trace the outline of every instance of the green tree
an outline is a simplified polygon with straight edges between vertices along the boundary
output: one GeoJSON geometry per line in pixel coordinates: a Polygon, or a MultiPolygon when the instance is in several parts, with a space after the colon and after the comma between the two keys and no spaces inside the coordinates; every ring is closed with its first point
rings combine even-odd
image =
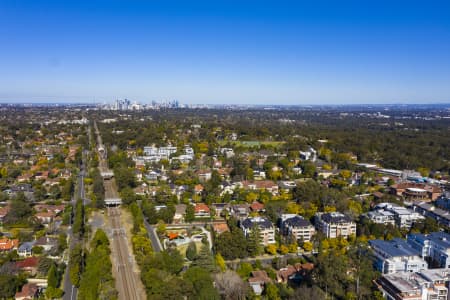
{"type": "Polygon", "coordinates": [[[26,278],[12,275],[4,274],[0,274],[0,298],[3,299],[10,299],[14,298],[15,293],[20,290],[22,286],[26,283],[26,278]]]}
{"type": "Polygon", "coordinates": [[[261,232],[258,226],[255,224],[252,228],[248,236],[247,243],[247,249],[248,255],[253,257],[258,255],[262,252],[260,232],[261,232]]]}
{"type": "Polygon", "coordinates": [[[19,193],[11,202],[10,209],[8,213],[5,217],[5,221],[4,222],[8,224],[14,224],[22,222],[27,222],[29,218],[32,214],[32,209],[29,203],[27,202],[25,197],[23,193],[19,193]]]}
{"type": "Polygon", "coordinates": [[[51,259],[46,257],[42,257],[39,259],[37,271],[41,276],[46,276],[48,273],[51,266],[54,265],[54,261],[51,259]]]}
{"type": "Polygon", "coordinates": [[[197,257],[197,251],[196,244],[194,242],[190,242],[186,250],[186,258],[192,261],[197,257]]]}
{"type": "Polygon", "coordinates": [[[90,245],[91,251],[87,254],[85,271],[83,273],[80,283],[78,298],[81,299],[98,299],[117,298],[117,292],[114,287],[114,280],[112,276],[112,265],[110,259],[109,241],[104,231],[98,229],[95,233],[90,245]]]}
{"type": "Polygon", "coordinates": [[[270,283],[265,286],[264,293],[266,296],[268,300],[281,300],[280,296],[279,295],[279,291],[276,285],[271,283],[270,283]]]}
{"type": "Polygon", "coordinates": [[[226,270],[226,263],[224,259],[220,253],[218,253],[217,255],[216,253],[215,259],[215,263],[219,268],[222,271],[220,272],[225,272],[226,270]]]}
{"type": "Polygon", "coordinates": [[[69,266],[69,272],[70,280],[73,285],[78,287],[80,282],[82,265],[83,258],[82,255],[82,249],[80,244],[76,244],[70,253],[69,266]]]}
{"type": "Polygon", "coordinates": [[[57,272],[55,264],[54,265],[53,263],[48,272],[47,279],[47,285],[50,287],[54,287],[55,289],[58,285],[58,279],[57,272]]]}
{"type": "Polygon", "coordinates": [[[185,221],[188,223],[190,223],[195,220],[195,207],[193,205],[189,204],[186,208],[185,217],[185,221]]]}
{"type": "Polygon", "coordinates": [[[121,190],[120,194],[122,201],[125,205],[129,205],[132,203],[136,202],[137,198],[137,196],[131,187],[125,187],[121,190]]]}
{"type": "Polygon", "coordinates": [[[246,280],[249,278],[250,274],[253,270],[253,268],[251,264],[244,262],[242,262],[237,271],[237,272],[242,279],[246,280]]]}
{"type": "Polygon", "coordinates": [[[64,233],[60,233],[58,237],[58,252],[61,253],[67,248],[67,235],[64,233]]]}
{"type": "Polygon", "coordinates": [[[193,266],[197,266],[208,271],[208,272],[212,272],[215,271],[215,266],[213,257],[208,245],[206,244],[202,244],[201,248],[198,254],[194,260],[192,264],[193,266]]]}
{"type": "Polygon", "coordinates": [[[61,289],[49,286],[50,287],[47,287],[45,291],[45,295],[47,299],[59,299],[62,297],[63,293],[63,292],[61,289]]]}
{"type": "Polygon", "coordinates": [[[217,291],[213,285],[213,281],[211,277],[211,273],[206,270],[199,267],[190,267],[186,272],[183,277],[187,281],[191,283],[193,287],[193,294],[192,299],[207,300],[211,300],[220,299],[217,291]]]}
{"type": "Polygon", "coordinates": [[[237,227],[230,232],[225,232],[216,237],[215,242],[215,248],[216,252],[221,254],[227,260],[239,258],[243,258],[247,256],[247,241],[241,229],[237,228],[237,227]]]}

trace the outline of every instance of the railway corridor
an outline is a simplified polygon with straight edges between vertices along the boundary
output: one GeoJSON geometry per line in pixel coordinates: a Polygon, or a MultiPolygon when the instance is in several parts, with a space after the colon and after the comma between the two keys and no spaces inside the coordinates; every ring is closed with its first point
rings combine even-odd
{"type": "Polygon", "coordinates": [[[137,273],[133,272],[133,257],[129,250],[127,244],[126,229],[121,225],[120,214],[120,207],[107,208],[107,211],[111,235],[111,250],[112,252],[114,273],[117,274],[116,279],[116,284],[119,294],[119,299],[142,299],[142,292],[140,292],[140,279],[137,273]]]}
{"type": "MultiPolygon", "coordinates": [[[[108,220],[106,229],[109,234],[111,249],[111,257],[113,269],[113,275],[116,280],[116,288],[119,294],[119,299],[124,300],[146,299],[145,290],[141,282],[136,263],[131,248],[128,243],[126,227],[122,225],[121,216],[122,207],[118,206],[107,206],[105,210],[107,214],[108,220]]],[[[108,178],[104,178],[103,182],[105,190],[105,199],[120,199],[114,176],[108,178]]],[[[112,172],[108,167],[106,159],[106,154],[99,131],[95,122],[94,126],[98,142],[103,150],[103,154],[99,152],[99,168],[101,172],[112,172]]]]}

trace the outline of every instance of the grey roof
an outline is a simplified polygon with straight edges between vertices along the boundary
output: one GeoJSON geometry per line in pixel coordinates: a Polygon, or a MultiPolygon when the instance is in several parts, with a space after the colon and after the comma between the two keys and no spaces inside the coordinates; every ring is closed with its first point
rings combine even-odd
{"type": "Polygon", "coordinates": [[[247,218],[244,220],[243,220],[241,225],[245,228],[247,228],[249,229],[256,225],[257,226],[261,228],[272,228],[273,226],[273,225],[267,218],[261,217],[257,217],[253,218],[247,218]]]}
{"type": "Polygon", "coordinates": [[[176,213],[180,214],[184,214],[186,211],[187,205],[185,204],[179,204],[175,205],[175,207],[176,213]]]}
{"type": "Polygon", "coordinates": [[[20,251],[31,250],[35,243],[35,241],[30,241],[32,242],[25,242],[20,245],[18,249],[18,251],[20,251]]]}
{"type": "Polygon", "coordinates": [[[229,204],[227,203],[213,203],[212,206],[219,209],[223,209],[229,207],[229,204]]]}
{"type": "Polygon", "coordinates": [[[427,235],[418,233],[419,234],[409,234],[408,236],[408,240],[420,240],[422,241],[429,240],[443,248],[445,248],[450,249],[450,234],[443,232],[432,232],[427,235]]]}
{"type": "Polygon", "coordinates": [[[410,292],[420,290],[423,284],[427,281],[421,276],[416,273],[404,272],[398,272],[390,274],[386,274],[380,279],[383,281],[387,281],[393,286],[400,292],[410,292]]]}
{"type": "Polygon", "coordinates": [[[58,243],[56,238],[53,238],[44,236],[35,241],[35,245],[38,246],[42,246],[47,245],[56,246],[58,243]]]}
{"type": "Polygon", "coordinates": [[[294,216],[296,217],[289,218],[283,221],[283,224],[288,226],[297,227],[303,227],[310,226],[311,224],[309,221],[300,216],[294,216]]]}
{"type": "Polygon", "coordinates": [[[324,221],[328,223],[347,223],[352,221],[352,219],[350,217],[338,212],[333,212],[331,213],[325,213],[320,216],[320,218],[324,221]]]}
{"type": "Polygon", "coordinates": [[[443,269],[429,269],[414,273],[408,272],[398,272],[390,274],[386,274],[382,276],[379,280],[379,282],[389,282],[390,285],[394,287],[397,291],[402,293],[420,291],[424,285],[429,282],[440,280],[447,280],[450,269],[445,268],[443,269]]]}
{"type": "Polygon", "coordinates": [[[391,257],[406,256],[411,256],[420,255],[419,251],[411,247],[406,241],[402,239],[397,238],[389,241],[381,240],[372,240],[368,242],[373,248],[378,249],[386,253],[391,257]]]}
{"type": "Polygon", "coordinates": [[[442,218],[449,219],[450,221],[450,215],[448,211],[444,210],[434,206],[431,204],[423,202],[419,202],[421,203],[415,203],[416,206],[419,207],[428,212],[438,216],[442,218]]]}

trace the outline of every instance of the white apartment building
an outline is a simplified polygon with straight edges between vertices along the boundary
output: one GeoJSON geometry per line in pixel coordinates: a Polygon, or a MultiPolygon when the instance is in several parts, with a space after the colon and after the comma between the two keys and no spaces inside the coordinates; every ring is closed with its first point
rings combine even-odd
{"type": "Polygon", "coordinates": [[[313,225],[307,220],[302,217],[302,216],[294,214],[282,214],[281,219],[280,227],[282,235],[292,235],[297,239],[295,240],[300,240],[305,242],[309,242],[315,233],[315,229],[313,225]]]}
{"type": "Polygon", "coordinates": [[[381,240],[371,240],[369,243],[373,250],[375,257],[375,266],[377,270],[384,274],[388,274],[400,272],[417,272],[428,268],[427,262],[423,259],[418,251],[410,246],[404,239],[394,239],[389,241],[381,240]]]}
{"type": "Polygon", "coordinates": [[[257,226],[260,232],[260,240],[262,245],[265,246],[276,243],[275,238],[275,228],[271,221],[264,217],[255,217],[251,218],[247,218],[241,222],[241,227],[244,233],[247,238],[255,226],[257,226]]]}
{"type": "Polygon", "coordinates": [[[348,236],[356,234],[356,223],[349,217],[339,212],[333,212],[331,213],[316,213],[315,218],[315,224],[317,231],[323,232],[327,238],[333,238],[342,237],[347,238],[348,236]]]}
{"type": "Polygon", "coordinates": [[[389,224],[396,225],[401,228],[410,228],[414,222],[422,221],[424,218],[421,214],[412,210],[394,204],[388,203],[380,203],[371,211],[366,214],[366,217],[375,223],[387,225],[389,224]]]}
{"type": "Polygon", "coordinates": [[[391,300],[445,300],[449,299],[449,292],[448,288],[450,279],[450,269],[430,269],[417,272],[401,272],[383,275],[376,282],[378,288],[386,299],[391,300]]]}

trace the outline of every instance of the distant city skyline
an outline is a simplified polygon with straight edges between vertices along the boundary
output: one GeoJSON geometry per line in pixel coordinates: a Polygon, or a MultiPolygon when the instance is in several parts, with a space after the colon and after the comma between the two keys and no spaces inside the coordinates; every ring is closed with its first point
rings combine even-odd
{"type": "Polygon", "coordinates": [[[331,104],[450,103],[450,3],[446,1],[378,1],[373,3],[357,1],[325,1],[321,2],[301,1],[173,1],[169,2],[143,1],[54,1],[50,0],[30,1],[0,1],[0,103],[111,103],[116,99],[126,98],[143,103],[179,100],[182,104],[275,104],[294,105],[331,104]]]}

